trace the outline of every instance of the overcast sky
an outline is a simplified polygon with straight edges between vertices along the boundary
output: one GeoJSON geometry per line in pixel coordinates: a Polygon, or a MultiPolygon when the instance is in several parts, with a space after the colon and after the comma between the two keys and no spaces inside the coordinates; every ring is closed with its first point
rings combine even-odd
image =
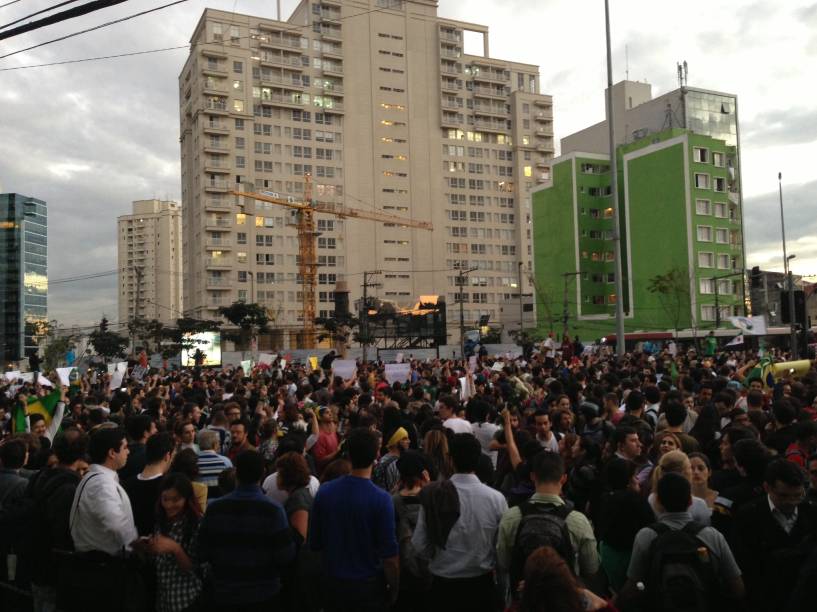
{"type": "MultiPolygon", "coordinates": [[[[49,206],[49,277],[54,281],[78,275],[116,270],[116,216],[129,212],[131,200],[155,197],[180,199],[180,179],[177,77],[188,52],[183,49],[126,58],[0,72],[0,188],[45,199],[49,206]]],[[[682,4],[637,0],[612,0],[612,26],[615,81],[625,77],[625,43],[628,50],[630,79],[651,82],[654,96],[676,88],[676,61],[688,60],[690,85],[739,95],[748,263],[770,269],[782,269],[776,172],[783,171],[789,252],[796,254],[794,273],[817,274],[817,100],[813,66],[817,65],[817,2],[806,0],[757,1],[689,0],[682,4]]],[[[439,15],[491,26],[491,56],[540,65],[542,92],[554,96],[556,139],[603,119],[606,83],[603,0],[440,0],[439,15]]],[[[185,45],[205,7],[275,17],[275,2],[255,0],[193,1],[61,42],[0,60],[0,69],[185,45]]],[[[114,321],[117,317],[116,275],[50,285],[49,316],[65,324],[88,325],[105,313],[114,321]]],[[[130,0],[125,4],[0,42],[0,55],[165,3],[160,0],[130,0]]],[[[53,4],[53,0],[23,0],[0,10],[1,25],[53,4]]],[[[285,17],[298,2],[283,0],[285,17]]]]}

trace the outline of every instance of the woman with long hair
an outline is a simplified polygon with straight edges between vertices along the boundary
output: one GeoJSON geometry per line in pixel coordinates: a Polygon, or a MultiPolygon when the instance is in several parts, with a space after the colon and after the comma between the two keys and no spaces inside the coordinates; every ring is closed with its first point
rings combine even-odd
{"type": "MultiPolygon", "coordinates": [[[[677,473],[682,475],[692,484],[693,472],[689,457],[680,450],[674,450],[663,455],[651,474],[653,491],[664,474],[669,473],[677,473]]],[[[711,509],[704,500],[693,495],[689,511],[695,521],[708,527],[711,521],[711,509]]],[[[658,515],[655,493],[651,493],[648,500],[652,508],[658,515]]]]}
{"type": "Polygon", "coordinates": [[[581,587],[563,558],[551,547],[540,547],[530,554],[524,566],[524,582],[520,605],[521,612],[577,612],[606,610],[611,611],[616,610],[610,604],[588,590],[581,587]]]}
{"type": "Polygon", "coordinates": [[[196,542],[201,513],[191,481],[187,476],[181,473],[170,473],[164,477],[159,486],[159,502],[157,506],[157,517],[155,533],[146,544],[148,551],[156,557],[155,565],[157,582],[156,612],[189,612],[198,609],[198,601],[202,588],[201,580],[194,570],[196,542]]]}
{"type": "Polygon", "coordinates": [[[692,491],[693,495],[704,500],[709,508],[714,508],[714,503],[719,492],[710,488],[710,479],[712,474],[711,463],[708,457],[702,453],[697,452],[689,454],[692,472],[692,491]]]}
{"type": "Polygon", "coordinates": [[[426,433],[423,442],[423,450],[430,460],[435,471],[432,478],[436,480],[446,480],[454,473],[452,461],[449,454],[448,441],[447,437],[444,431],[440,429],[432,429],[426,433]]]}

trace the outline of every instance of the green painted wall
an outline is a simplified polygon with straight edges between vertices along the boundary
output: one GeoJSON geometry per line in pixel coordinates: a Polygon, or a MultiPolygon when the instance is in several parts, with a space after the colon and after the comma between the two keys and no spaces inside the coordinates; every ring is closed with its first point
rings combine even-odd
{"type": "MultiPolygon", "coordinates": [[[[738,188],[731,183],[729,164],[736,165],[736,151],[719,140],[678,129],[670,129],[618,148],[618,185],[622,227],[625,313],[630,311],[629,276],[626,244],[631,241],[633,288],[633,317],[625,319],[625,331],[672,330],[675,318],[647,288],[652,277],[677,269],[694,280],[697,326],[704,329],[715,324],[702,319],[702,306],[714,304],[714,293],[701,293],[701,279],[730,274],[733,266],[742,270],[740,212],[729,198],[729,190],[738,188]],[[624,155],[686,135],[688,148],[683,141],[627,161],[629,216],[625,217],[624,155]],[[728,268],[706,268],[699,265],[699,252],[712,252],[716,266],[718,253],[730,256],[728,268]],[[692,220],[692,269],[690,264],[687,222],[687,192],[692,220]],[[712,241],[698,241],[697,225],[712,226],[712,241]],[[709,174],[710,189],[695,188],[695,172],[709,174]],[[696,199],[710,200],[709,215],[701,215],[696,212],[696,199]],[[700,164],[694,157],[696,147],[708,149],[708,162],[700,164]],[[718,244],[715,240],[716,229],[726,229],[730,244],[718,244]],[[717,193],[712,189],[715,178],[723,178],[727,186],[725,193],[717,193]],[[726,167],[719,168],[712,163],[712,153],[723,153],[726,167]],[[725,204],[726,218],[718,218],[714,215],[717,202],[725,204]],[[689,183],[684,174],[685,160],[689,166],[689,183]],[[627,219],[633,236],[627,235],[627,219]]],[[[610,187],[610,172],[582,172],[582,164],[607,165],[606,161],[578,157],[558,162],[553,169],[553,186],[533,194],[534,254],[537,284],[546,297],[558,333],[562,331],[561,319],[565,272],[574,272],[576,241],[578,237],[581,295],[576,299],[574,278],[568,284],[569,331],[587,340],[614,333],[614,321],[603,317],[614,315],[615,284],[606,282],[615,269],[615,262],[607,259],[616,246],[612,240],[613,218],[604,212],[612,206],[612,199],[607,193],[593,191],[610,187]],[[577,318],[577,301],[581,303],[581,316],[597,316],[603,319],[583,320],[577,318]],[[573,183],[576,187],[576,217],[573,216],[573,183]]],[[[719,296],[720,305],[736,309],[741,302],[739,275],[734,294],[719,296]]],[[[547,331],[550,327],[548,314],[541,294],[537,298],[537,312],[540,330],[547,331]]],[[[687,305],[678,324],[682,329],[692,325],[691,309],[687,305]]]]}

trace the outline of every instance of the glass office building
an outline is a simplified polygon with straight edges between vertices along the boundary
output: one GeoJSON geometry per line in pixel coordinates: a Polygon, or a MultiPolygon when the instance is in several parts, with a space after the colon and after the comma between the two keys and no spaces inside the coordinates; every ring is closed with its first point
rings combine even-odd
{"type": "Polygon", "coordinates": [[[47,205],[42,201],[22,194],[0,194],[0,353],[5,364],[19,360],[38,350],[38,342],[42,336],[47,319],[47,205]]]}

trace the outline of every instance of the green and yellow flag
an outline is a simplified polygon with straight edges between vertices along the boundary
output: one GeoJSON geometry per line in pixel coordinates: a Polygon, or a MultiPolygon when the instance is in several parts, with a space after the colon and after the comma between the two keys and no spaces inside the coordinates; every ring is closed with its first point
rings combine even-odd
{"type": "Polygon", "coordinates": [[[56,407],[61,398],[61,389],[56,389],[43,397],[32,396],[28,398],[26,407],[24,408],[18,404],[16,408],[13,423],[13,428],[14,432],[26,432],[26,415],[41,414],[44,418],[47,426],[50,424],[56,411],[56,407]]]}

